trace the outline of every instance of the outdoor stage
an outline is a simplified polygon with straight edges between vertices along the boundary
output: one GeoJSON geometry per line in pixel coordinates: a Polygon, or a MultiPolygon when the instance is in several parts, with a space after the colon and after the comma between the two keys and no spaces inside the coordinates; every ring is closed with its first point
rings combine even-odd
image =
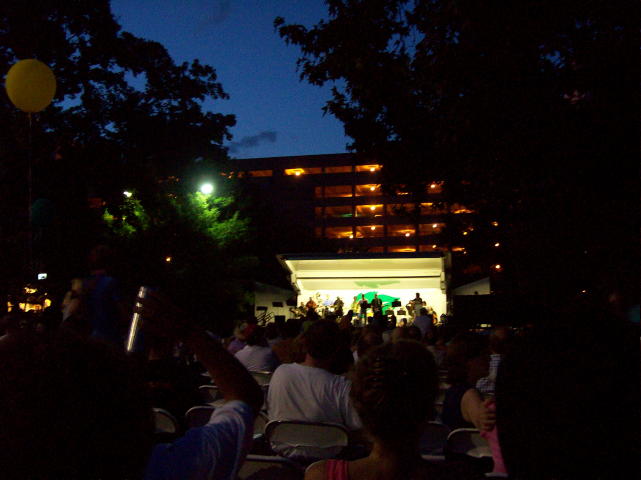
{"type": "Polygon", "coordinates": [[[333,303],[338,296],[344,301],[343,310],[345,314],[351,307],[355,297],[365,294],[369,301],[375,293],[384,300],[383,311],[387,309],[394,299],[399,299],[401,307],[393,308],[396,314],[400,309],[407,311],[406,306],[418,292],[428,307],[432,307],[439,316],[447,311],[446,258],[439,253],[392,253],[388,254],[297,255],[293,254],[282,254],[277,257],[290,274],[291,285],[298,294],[298,302],[306,303],[310,297],[321,299],[323,303],[333,303]]]}

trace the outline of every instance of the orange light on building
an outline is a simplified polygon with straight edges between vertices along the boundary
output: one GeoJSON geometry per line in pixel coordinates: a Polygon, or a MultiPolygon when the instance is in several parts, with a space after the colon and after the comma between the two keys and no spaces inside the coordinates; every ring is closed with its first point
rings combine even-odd
{"type": "Polygon", "coordinates": [[[410,237],[411,234],[408,232],[409,233],[405,233],[405,237],[410,237]]]}
{"type": "Polygon", "coordinates": [[[375,231],[376,230],[376,226],[372,226],[369,228],[373,231],[375,231]]]}
{"type": "Polygon", "coordinates": [[[436,188],[436,184],[432,183],[431,185],[430,183],[430,189],[434,189],[436,188]]]}
{"type": "Polygon", "coordinates": [[[464,236],[468,235],[469,232],[468,231],[464,231],[463,234],[464,236]]]}
{"type": "Polygon", "coordinates": [[[371,186],[370,189],[370,191],[375,191],[376,187],[375,186],[371,186]]]}
{"type": "Polygon", "coordinates": [[[492,221],[491,224],[496,227],[497,226],[499,225],[498,221],[492,221]]]}
{"type": "Polygon", "coordinates": [[[431,248],[436,249],[437,247],[437,245],[435,244],[431,246],[433,247],[431,248]]]}
{"type": "Polygon", "coordinates": [[[496,242],[494,245],[494,247],[499,247],[500,246],[500,242],[496,242]]]}
{"type": "Polygon", "coordinates": [[[170,262],[172,261],[172,257],[171,256],[167,256],[166,258],[165,256],[165,261],[169,263],[170,262]]]}
{"type": "Polygon", "coordinates": [[[494,268],[496,271],[500,271],[502,270],[502,266],[500,264],[496,264],[495,266],[494,264],[494,268]]]}
{"type": "Polygon", "coordinates": [[[371,206],[370,209],[372,211],[373,211],[377,208],[375,206],[371,206]]]}
{"type": "Polygon", "coordinates": [[[352,235],[351,233],[349,236],[350,239],[353,239],[354,237],[353,233],[352,235]]]}
{"type": "Polygon", "coordinates": [[[432,228],[434,228],[434,229],[438,227],[438,224],[434,223],[436,224],[432,224],[432,228]]]}

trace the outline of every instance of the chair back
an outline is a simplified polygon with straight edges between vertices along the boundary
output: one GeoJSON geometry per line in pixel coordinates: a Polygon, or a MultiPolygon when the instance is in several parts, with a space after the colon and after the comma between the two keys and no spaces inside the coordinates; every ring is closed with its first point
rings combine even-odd
{"type": "Polygon", "coordinates": [[[272,375],[273,372],[265,371],[250,371],[250,373],[259,385],[259,386],[264,387],[268,386],[271,379],[272,375]]]}
{"type": "Polygon", "coordinates": [[[210,403],[215,401],[219,399],[219,391],[217,386],[211,385],[202,385],[198,387],[199,392],[201,393],[202,399],[205,403],[210,403]]]}
{"type": "Polygon", "coordinates": [[[174,434],[178,432],[179,428],[178,423],[176,419],[171,413],[164,409],[160,408],[153,408],[154,421],[155,425],[155,433],[163,433],[174,434]]]}
{"type": "Polygon", "coordinates": [[[449,433],[451,431],[449,427],[441,423],[430,421],[423,432],[419,442],[419,451],[423,458],[429,460],[444,460],[445,449],[449,433]]]}
{"type": "Polygon", "coordinates": [[[185,414],[185,416],[188,428],[200,427],[208,423],[211,416],[215,409],[215,407],[207,405],[208,406],[195,406],[190,408],[185,414]]]}
{"type": "Polygon", "coordinates": [[[277,420],[268,422],[265,428],[265,436],[274,451],[282,455],[304,461],[315,460],[334,457],[345,447],[349,444],[349,437],[346,428],[339,424],[315,422],[277,420]]]}
{"type": "Polygon", "coordinates": [[[445,450],[445,454],[461,454],[476,458],[491,458],[492,454],[488,442],[480,436],[480,431],[474,428],[460,428],[452,431],[448,434],[445,450]]]}
{"type": "Polygon", "coordinates": [[[261,411],[256,416],[254,424],[254,436],[260,434],[264,434],[266,426],[269,421],[268,417],[265,413],[261,411]]]}
{"type": "Polygon", "coordinates": [[[303,479],[303,471],[297,464],[288,459],[277,456],[266,456],[262,455],[248,454],[237,475],[237,479],[243,480],[253,478],[281,479],[285,480],[290,479],[303,479]]]}

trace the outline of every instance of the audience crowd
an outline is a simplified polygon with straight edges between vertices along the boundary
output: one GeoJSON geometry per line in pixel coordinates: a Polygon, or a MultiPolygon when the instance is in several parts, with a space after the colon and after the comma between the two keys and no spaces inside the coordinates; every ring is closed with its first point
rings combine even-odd
{"type": "Polygon", "coordinates": [[[7,479],[236,479],[247,453],[278,455],[302,465],[299,479],[474,479],[489,474],[514,479],[586,479],[635,478],[638,468],[640,418],[638,405],[639,339],[638,326],[603,309],[578,304],[548,315],[528,330],[497,326],[491,332],[437,327],[424,308],[410,326],[384,320],[354,325],[351,310],[343,317],[320,319],[313,315],[263,324],[252,318],[241,321],[231,336],[219,338],[197,326],[178,306],[156,291],[133,307],[143,318],[144,347],[128,354],[124,353],[123,303],[115,280],[109,277],[100,258],[95,257],[93,273],[83,287],[76,280],[74,295],[66,299],[58,321],[43,329],[40,316],[13,310],[2,319],[0,345],[0,470],[7,479]],[[259,413],[268,419],[339,424],[349,432],[349,448],[321,449],[281,444],[261,444],[253,438],[254,421],[259,413]],[[493,460],[490,465],[447,455],[438,461],[421,454],[421,437],[429,422],[444,424],[450,429],[472,428],[481,432],[491,448],[493,460]],[[215,384],[222,398],[204,426],[188,429],[184,421],[186,409],[203,403],[198,386],[215,384]],[[178,430],[172,438],[155,434],[153,408],[163,408],[178,420],[178,430]],[[269,373],[269,386],[260,389],[251,372],[269,373]]]}

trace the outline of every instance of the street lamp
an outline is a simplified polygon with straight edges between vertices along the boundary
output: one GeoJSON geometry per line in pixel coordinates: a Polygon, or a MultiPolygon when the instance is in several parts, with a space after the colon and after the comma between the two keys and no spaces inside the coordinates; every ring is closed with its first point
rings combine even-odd
{"type": "Polygon", "coordinates": [[[214,189],[213,185],[210,183],[205,183],[200,186],[200,192],[206,195],[208,195],[212,193],[214,189]]]}

